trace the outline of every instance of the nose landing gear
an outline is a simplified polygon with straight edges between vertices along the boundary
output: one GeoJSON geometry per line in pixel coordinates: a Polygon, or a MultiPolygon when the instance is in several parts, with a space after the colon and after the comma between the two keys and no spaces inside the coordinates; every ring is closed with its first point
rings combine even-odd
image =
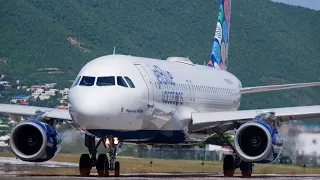
{"type": "Polygon", "coordinates": [[[117,147],[121,145],[121,144],[117,138],[108,138],[100,139],[96,146],[95,139],[95,137],[86,134],[85,137],[85,146],[89,148],[88,149],[90,154],[82,154],[80,158],[79,165],[79,171],[81,176],[89,176],[92,168],[93,167],[95,166],[97,170],[99,176],[104,177],[110,176],[109,175],[109,171],[114,171],[114,176],[119,178],[120,174],[120,163],[117,161],[115,161],[117,153],[116,154],[117,147]],[[99,154],[98,159],[96,159],[97,148],[98,148],[101,143],[103,143],[103,144],[106,149],[108,144],[109,150],[108,154],[109,154],[110,161],[108,161],[108,157],[107,154],[99,154]]]}
{"type": "Polygon", "coordinates": [[[109,148],[110,165],[110,170],[114,171],[114,175],[115,177],[119,177],[120,175],[120,162],[116,161],[115,162],[116,158],[117,153],[116,153],[118,145],[120,147],[122,147],[118,144],[120,144],[118,139],[116,138],[108,138],[107,140],[109,148]]]}

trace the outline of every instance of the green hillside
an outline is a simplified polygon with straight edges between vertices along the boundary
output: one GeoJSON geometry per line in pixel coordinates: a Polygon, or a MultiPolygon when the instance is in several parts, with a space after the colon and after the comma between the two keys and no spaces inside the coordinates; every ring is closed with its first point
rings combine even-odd
{"type": "MultiPolygon", "coordinates": [[[[219,4],[219,0],[192,1],[188,0],[158,0],[148,1],[144,0],[126,1],[110,0],[106,1],[68,0],[41,1],[35,0],[0,0],[0,72],[19,78],[26,83],[56,81],[60,84],[69,85],[69,80],[74,78],[76,74],[85,63],[94,58],[104,55],[111,54],[115,45],[117,53],[165,59],[169,56],[187,56],[196,63],[201,64],[209,59],[211,50],[219,4]],[[60,68],[63,74],[46,74],[36,69],[43,68],[54,68],[60,68]],[[71,37],[74,43],[70,44],[71,37]]],[[[231,41],[229,53],[229,71],[239,77],[244,86],[249,86],[316,81],[320,81],[320,64],[318,60],[320,56],[320,12],[273,2],[268,0],[234,0],[232,4],[231,31],[231,41]]],[[[320,88],[303,89],[245,95],[242,101],[242,109],[318,104],[320,100],[319,94],[320,88]]]]}

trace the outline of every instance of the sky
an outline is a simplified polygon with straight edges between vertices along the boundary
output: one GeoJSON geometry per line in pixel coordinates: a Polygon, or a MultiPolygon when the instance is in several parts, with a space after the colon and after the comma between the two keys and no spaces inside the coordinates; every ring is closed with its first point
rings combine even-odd
{"type": "Polygon", "coordinates": [[[277,2],[281,2],[292,5],[296,5],[309,8],[311,9],[320,10],[320,0],[271,0],[277,2]]]}

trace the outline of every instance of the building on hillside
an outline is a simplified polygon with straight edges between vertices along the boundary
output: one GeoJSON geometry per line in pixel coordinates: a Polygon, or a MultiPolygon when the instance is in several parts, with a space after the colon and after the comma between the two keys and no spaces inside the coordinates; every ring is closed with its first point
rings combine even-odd
{"type": "Polygon", "coordinates": [[[69,88],[64,88],[64,90],[60,90],[59,93],[60,93],[62,97],[59,101],[61,102],[59,103],[64,103],[62,104],[66,103],[66,102],[68,98],[68,96],[69,88]]]}
{"type": "Polygon", "coordinates": [[[50,99],[51,96],[50,95],[42,94],[39,96],[40,101],[41,100],[46,100],[50,99]]]}
{"type": "Polygon", "coordinates": [[[48,92],[53,96],[57,95],[56,94],[57,91],[58,93],[58,89],[49,89],[48,92]]]}
{"type": "Polygon", "coordinates": [[[0,136],[0,147],[9,147],[9,144],[8,144],[10,137],[9,135],[4,135],[6,136],[0,136]]]}
{"type": "Polygon", "coordinates": [[[60,90],[56,89],[49,89],[49,91],[54,92],[58,92],[60,90]]]}
{"type": "Polygon", "coordinates": [[[0,81],[0,85],[9,86],[10,83],[7,81],[0,81]]]}
{"type": "Polygon", "coordinates": [[[34,92],[36,93],[40,93],[40,94],[45,92],[45,90],[41,88],[36,89],[34,92]]]}
{"type": "Polygon", "coordinates": [[[55,96],[55,94],[56,96],[55,91],[52,91],[48,90],[50,91],[45,91],[44,94],[50,96],[55,96]]]}
{"type": "Polygon", "coordinates": [[[50,84],[45,84],[45,86],[47,89],[54,88],[55,87],[57,83],[48,83],[50,84]]]}
{"type": "Polygon", "coordinates": [[[13,103],[17,103],[19,101],[27,101],[29,97],[25,95],[21,94],[22,95],[18,95],[12,98],[12,100],[9,100],[13,103]]]}
{"type": "Polygon", "coordinates": [[[31,95],[33,100],[35,100],[42,94],[39,92],[33,92],[35,93],[31,93],[33,94],[31,95]]]}
{"type": "Polygon", "coordinates": [[[63,96],[68,95],[69,88],[64,88],[64,89],[59,91],[59,93],[63,96]]]}
{"type": "Polygon", "coordinates": [[[44,85],[32,85],[31,88],[32,91],[36,91],[38,89],[44,89],[47,87],[44,85]]]}

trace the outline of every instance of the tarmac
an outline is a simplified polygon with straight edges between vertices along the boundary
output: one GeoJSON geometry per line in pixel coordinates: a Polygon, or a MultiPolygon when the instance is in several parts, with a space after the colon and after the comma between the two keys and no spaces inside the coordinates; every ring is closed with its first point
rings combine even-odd
{"type": "MultiPolygon", "coordinates": [[[[27,175],[4,175],[0,176],[0,180],[9,180],[13,179],[22,180],[32,179],[41,180],[46,180],[53,179],[64,180],[93,179],[91,180],[108,179],[138,179],[149,180],[166,179],[177,180],[184,179],[182,180],[191,179],[200,179],[204,180],[209,179],[223,180],[227,180],[244,179],[239,176],[228,178],[223,177],[221,174],[217,174],[195,173],[191,174],[187,173],[173,173],[175,174],[165,173],[161,174],[155,173],[144,173],[142,174],[124,174],[119,177],[99,177],[95,175],[89,177],[69,176],[43,176],[31,175],[33,176],[27,175]]],[[[320,179],[320,175],[283,175],[270,174],[266,175],[255,175],[250,178],[251,179],[259,180],[266,179],[289,180],[298,180],[302,179],[307,180],[316,180],[320,179]]]]}
{"type": "MultiPolygon", "coordinates": [[[[170,179],[175,180],[184,179],[200,179],[204,180],[209,179],[225,180],[242,179],[240,175],[230,178],[226,178],[220,173],[141,173],[137,173],[123,174],[119,177],[113,177],[111,174],[109,177],[101,178],[97,174],[93,174],[89,177],[71,176],[64,176],[42,175],[31,174],[25,173],[21,174],[18,172],[27,172],[31,170],[51,167],[52,168],[73,168],[78,167],[78,164],[72,163],[50,161],[42,163],[36,163],[24,162],[20,160],[14,158],[10,158],[0,157],[0,179],[3,180],[15,179],[20,180],[34,179],[39,180],[48,180],[52,179],[67,180],[90,179],[94,180],[97,179],[141,179],[145,180],[170,179]]],[[[320,175],[289,175],[266,174],[262,175],[254,175],[249,179],[254,179],[258,180],[263,179],[289,180],[297,180],[301,179],[308,180],[313,180],[320,179],[320,175]]]]}

